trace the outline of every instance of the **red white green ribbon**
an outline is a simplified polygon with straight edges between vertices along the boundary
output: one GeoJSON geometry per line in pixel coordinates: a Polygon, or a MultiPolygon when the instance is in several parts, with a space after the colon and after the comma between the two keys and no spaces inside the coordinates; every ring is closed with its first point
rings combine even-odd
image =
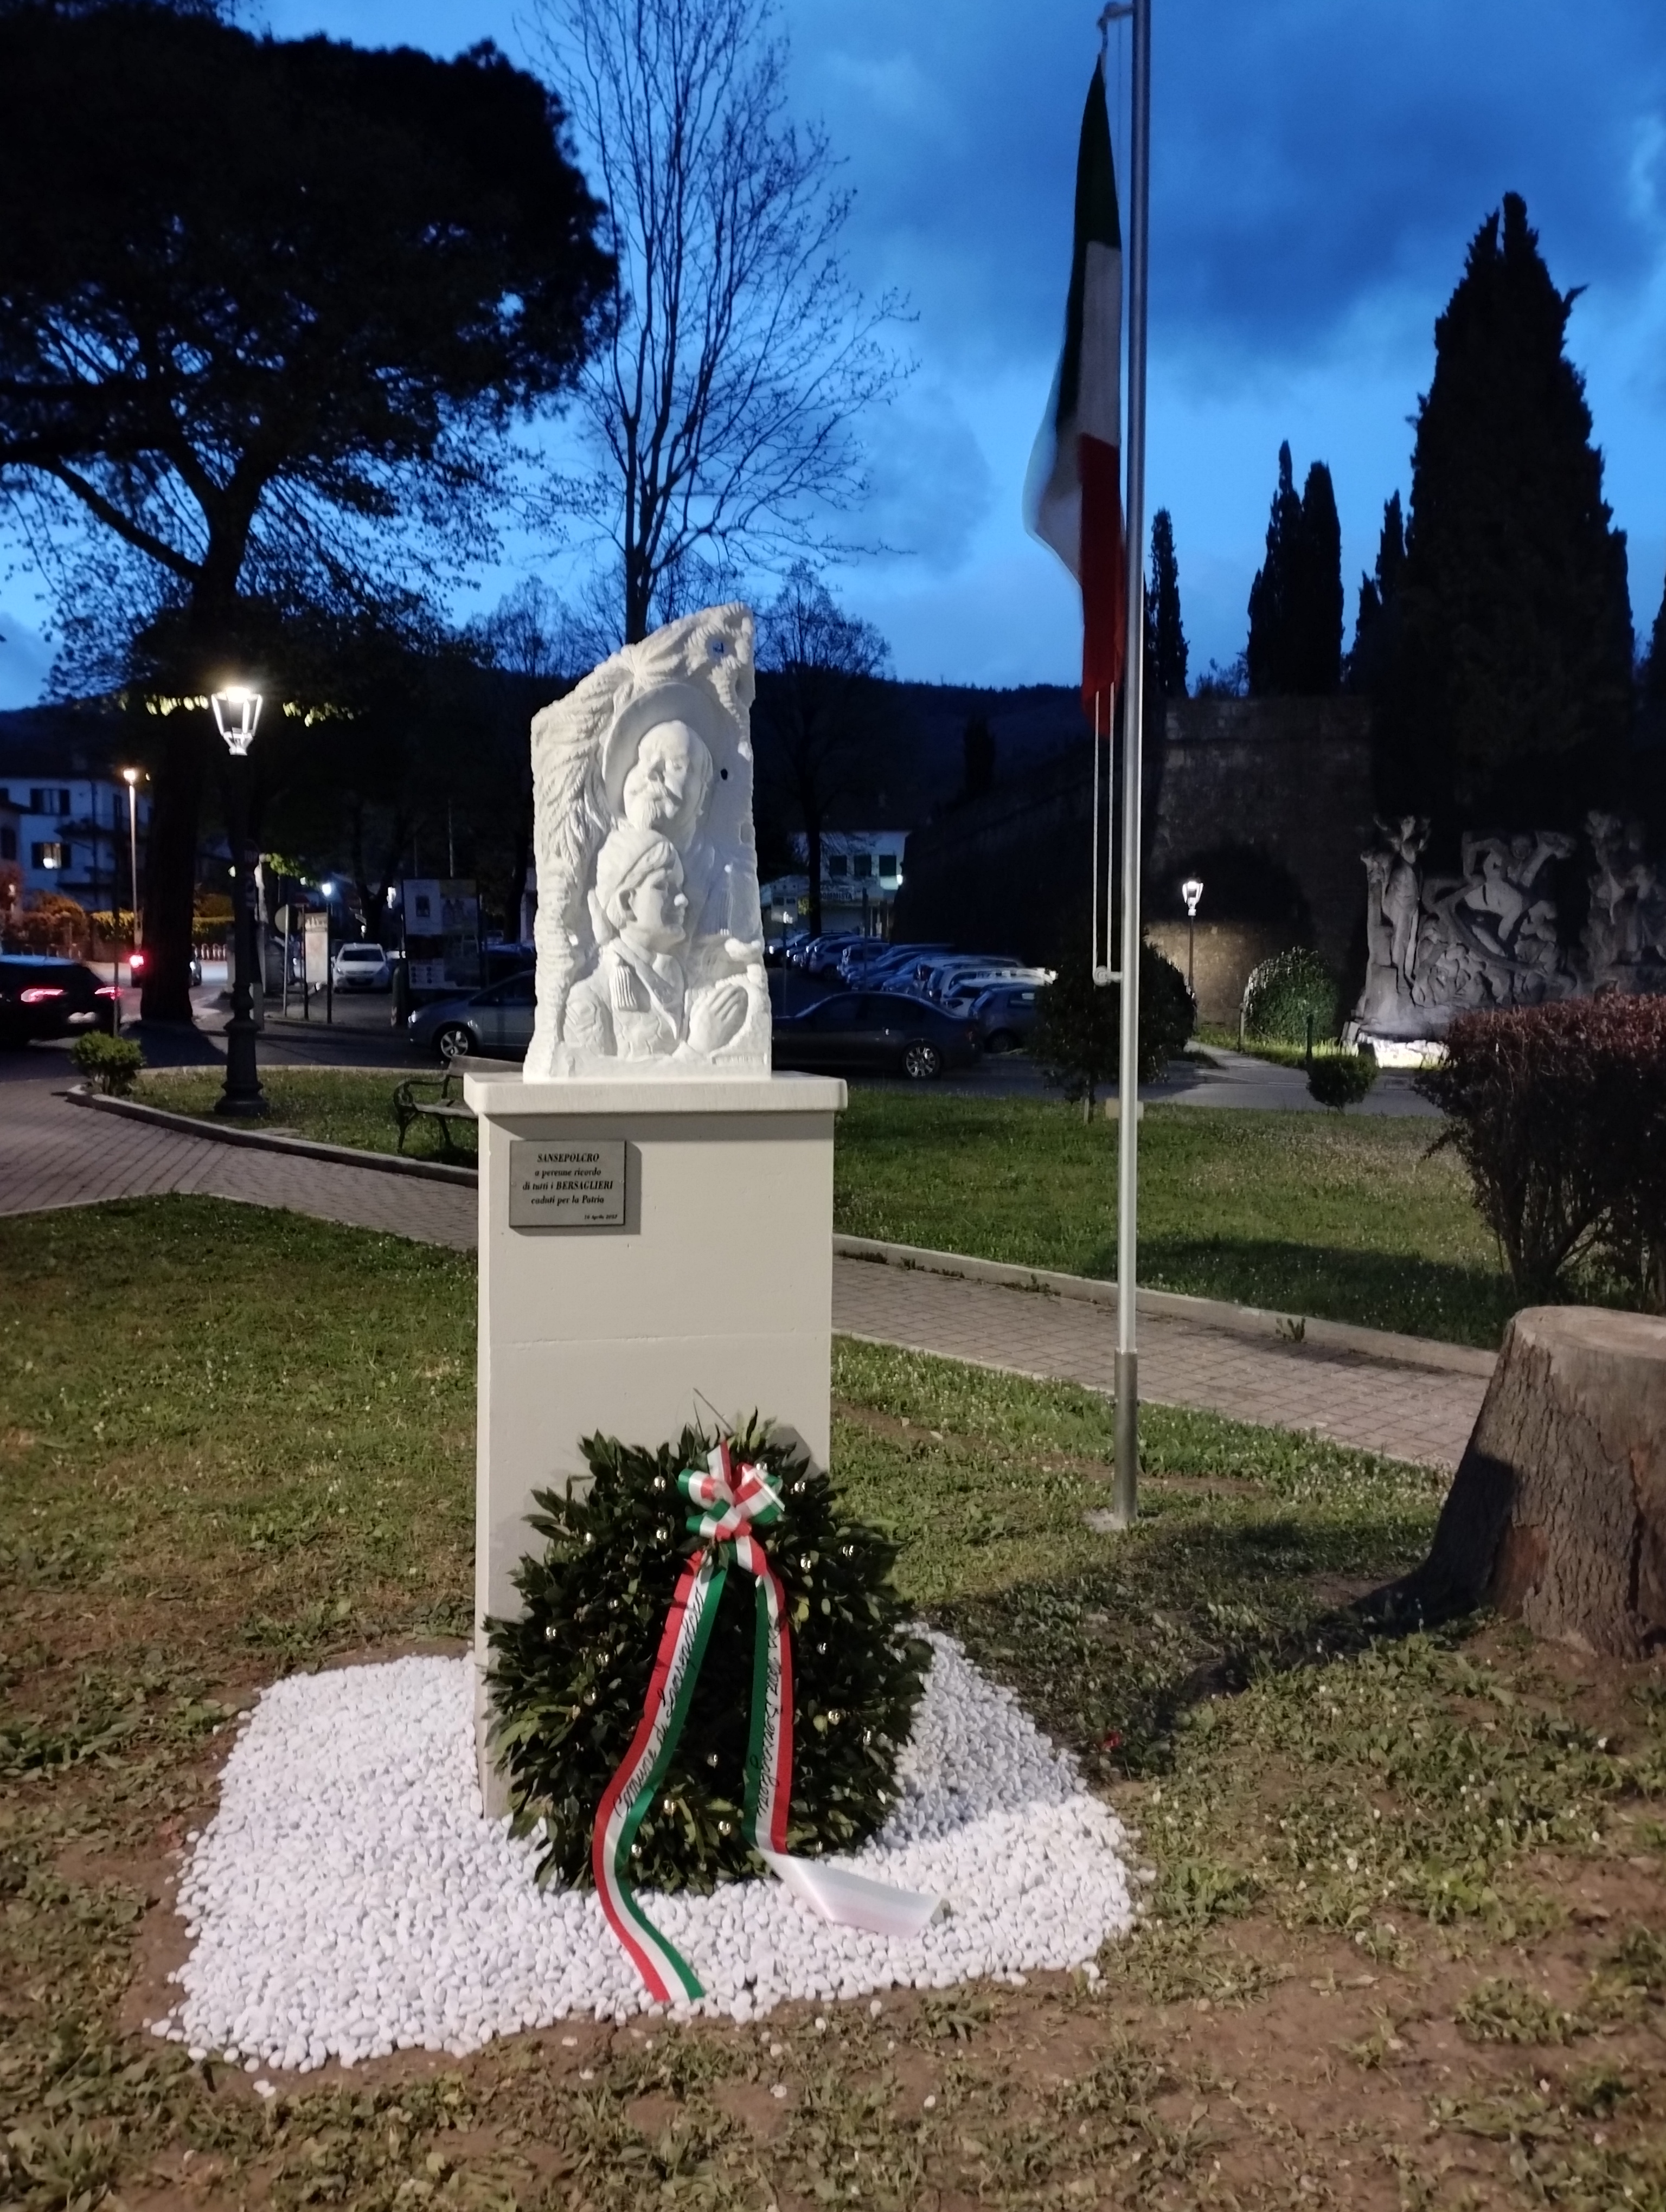
{"type": "Polygon", "coordinates": [[[598,1808],[593,1835],[593,1869],[604,1913],[657,2002],[700,1998],[705,1991],[686,1961],[653,1925],[635,1899],[627,1871],[635,1836],[663,1782],[687,1718],[729,1565],[735,1561],[755,1577],[757,1626],[744,1820],[754,1847],[773,1862],[785,1855],[793,1763],[793,1703],[791,1650],[784,1592],[754,1531],[780,1520],[781,1503],[763,1468],[746,1463],[737,1470],[727,1440],[713,1448],[706,1471],[684,1470],[678,1481],[693,1509],[687,1523],[701,1546],[684,1565],[672,1601],[638,1729],[598,1808]]]}

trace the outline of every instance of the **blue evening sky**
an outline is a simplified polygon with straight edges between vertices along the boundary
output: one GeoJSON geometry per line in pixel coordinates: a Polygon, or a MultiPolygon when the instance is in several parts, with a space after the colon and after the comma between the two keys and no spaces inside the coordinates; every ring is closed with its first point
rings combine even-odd
{"type": "MultiPolygon", "coordinates": [[[[1281,438],[1290,438],[1299,476],[1314,457],[1330,463],[1342,519],[1350,636],[1358,574],[1372,562],[1383,499],[1408,487],[1411,412],[1432,372],[1433,320],[1459,275],[1467,240],[1507,188],[1522,191],[1557,283],[1585,287],[1570,329],[1606,458],[1606,494],[1629,538],[1633,600],[1640,633],[1653,618],[1666,569],[1666,11],[1660,0],[1403,0],[1392,9],[1340,0],[1155,0],[1149,500],[1173,511],[1193,670],[1240,651],[1281,438]]],[[[1032,0],[1023,9],[984,0],[785,0],[796,112],[824,119],[858,195],[848,239],[852,273],[866,289],[904,289],[918,315],[905,339],[919,366],[902,399],[867,432],[876,493],[866,530],[907,553],[842,571],[835,588],[884,629],[903,676],[994,683],[1072,679],[1079,652],[1079,611],[1070,579],[1022,530],[1018,491],[1060,342],[1076,131],[1096,44],[1092,7],[1032,0]]],[[[263,0],[245,14],[286,36],[319,29],[366,43],[416,42],[449,53],[486,36],[526,59],[518,0],[263,0]]],[[[32,695],[42,667],[27,577],[13,576],[0,606],[0,705],[32,695]]],[[[496,598],[518,572],[495,574],[460,610],[496,598]]]]}

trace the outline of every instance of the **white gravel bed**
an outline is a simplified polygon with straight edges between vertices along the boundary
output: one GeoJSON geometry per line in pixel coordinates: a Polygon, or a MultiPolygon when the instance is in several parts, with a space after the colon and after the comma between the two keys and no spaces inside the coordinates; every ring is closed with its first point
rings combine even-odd
{"type": "MultiPolygon", "coordinates": [[[[247,2066],[301,2070],[418,2047],[463,2055],[495,2037],[581,2014],[618,2021],[654,2008],[592,1893],[536,1887],[537,1846],[484,1818],[474,1769],[471,1660],[412,1658],[286,1679],[264,1692],[226,1762],[218,1814],[192,1844],[178,1901],[194,1941],[189,1961],[173,1976],[182,1994],[155,2032],[247,2066]]],[[[903,1765],[903,1795],[882,1833],[846,1863],[873,1878],[945,1896],[945,1906],[921,1936],[903,1942],[826,1924],[771,1879],[728,1885],[710,1896],[642,1896],[654,1922],[689,1960],[710,1994],[693,2010],[751,2021],[788,1998],[851,1999],[895,1986],[942,1989],[973,1977],[1090,1966],[1104,1940],[1128,1929],[1134,1916],[1125,1831],[1005,1692],[980,1675],[952,1639],[933,1633],[934,1661],[903,1765]]]]}

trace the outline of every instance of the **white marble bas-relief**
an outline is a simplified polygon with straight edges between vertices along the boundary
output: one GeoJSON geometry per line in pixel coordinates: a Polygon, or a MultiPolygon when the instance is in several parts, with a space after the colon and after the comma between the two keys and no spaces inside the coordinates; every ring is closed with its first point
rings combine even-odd
{"type": "Polygon", "coordinates": [[[1608,990],[1633,993],[1666,992],[1666,883],[1644,857],[1641,830],[1611,815],[1592,812],[1584,827],[1595,859],[1585,924],[1578,944],[1565,939],[1556,902],[1545,889],[1553,865],[1573,860],[1578,840],[1558,831],[1461,838],[1459,876],[1426,874],[1420,866],[1430,824],[1418,817],[1378,823],[1383,843],[1361,855],[1367,876],[1365,985],[1353,1019],[1361,1033],[1390,1040],[1438,1038],[1457,1012],[1523,1006],[1608,990]]]}
{"type": "Polygon", "coordinates": [[[618,653],[533,720],[534,841],[540,898],[536,926],[538,1014],[525,1072],[529,1079],[596,1075],[769,1074],[770,1022],[752,817],[753,763],[749,718],[755,689],[752,619],[746,607],[732,604],[691,616],[618,653]]]}

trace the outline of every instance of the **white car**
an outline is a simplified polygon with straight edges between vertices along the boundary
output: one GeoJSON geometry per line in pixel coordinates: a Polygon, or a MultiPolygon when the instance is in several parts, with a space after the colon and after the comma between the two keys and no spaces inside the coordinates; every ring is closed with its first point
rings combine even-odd
{"type": "Polygon", "coordinates": [[[370,942],[350,942],[339,945],[332,962],[332,979],[334,990],[391,990],[393,979],[392,966],[383,947],[370,942]]]}

